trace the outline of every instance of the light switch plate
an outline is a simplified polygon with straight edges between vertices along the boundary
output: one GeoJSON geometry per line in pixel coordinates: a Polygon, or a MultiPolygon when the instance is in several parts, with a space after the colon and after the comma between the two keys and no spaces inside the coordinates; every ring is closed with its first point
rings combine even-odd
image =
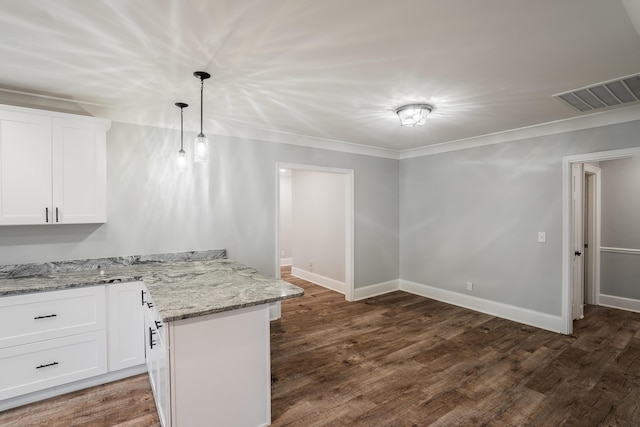
{"type": "Polygon", "coordinates": [[[538,242],[542,243],[546,243],[546,233],[544,232],[538,232],[538,242]]]}

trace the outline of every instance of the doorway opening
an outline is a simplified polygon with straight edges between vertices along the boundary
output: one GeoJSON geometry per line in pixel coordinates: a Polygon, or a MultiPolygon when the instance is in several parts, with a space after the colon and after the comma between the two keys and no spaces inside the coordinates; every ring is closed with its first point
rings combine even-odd
{"type": "Polygon", "coordinates": [[[599,304],[600,284],[599,272],[600,256],[600,193],[599,188],[601,184],[598,168],[584,165],[589,163],[626,158],[640,154],[640,147],[626,149],[614,150],[563,157],[563,209],[562,300],[563,333],[570,335],[573,331],[573,320],[581,318],[584,314],[583,309],[585,303],[599,304]],[[587,200],[586,205],[583,199],[587,200]]]}
{"type": "Polygon", "coordinates": [[[281,265],[291,265],[293,275],[334,290],[344,294],[347,301],[354,301],[354,170],[286,163],[276,163],[276,247],[275,256],[278,278],[281,265]]]}

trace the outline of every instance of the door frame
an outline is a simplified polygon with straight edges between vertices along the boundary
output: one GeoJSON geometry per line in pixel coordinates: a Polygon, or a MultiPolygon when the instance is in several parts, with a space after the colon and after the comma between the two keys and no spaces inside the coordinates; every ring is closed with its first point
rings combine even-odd
{"type": "Polygon", "coordinates": [[[591,236],[591,239],[587,239],[590,244],[586,251],[585,259],[589,272],[589,276],[584,276],[587,292],[585,295],[585,302],[589,304],[599,305],[600,285],[600,259],[601,233],[601,169],[585,162],[584,167],[584,173],[585,195],[588,195],[588,201],[585,207],[588,212],[587,217],[588,220],[585,229],[587,233],[586,237],[591,236]],[[586,184],[592,180],[592,184],[588,185],[586,184]]]}
{"type": "Polygon", "coordinates": [[[601,172],[600,168],[584,162],[575,162],[571,164],[572,170],[572,242],[574,251],[579,251],[583,254],[578,258],[574,256],[572,263],[572,318],[575,320],[584,318],[584,305],[588,303],[598,305],[600,260],[599,252],[600,244],[600,217],[601,209],[600,198],[601,172]],[[586,241],[590,242],[590,247],[586,248],[586,241]],[[589,181],[592,185],[586,186],[589,181]]]}
{"type": "Polygon", "coordinates": [[[276,184],[276,243],[275,251],[276,277],[280,279],[280,169],[286,169],[339,174],[344,175],[345,183],[345,293],[345,300],[350,301],[355,301],[354,278],[354,213],[355,209],[354,176],[354,170],[320,166],[290,163],[277,162],[275,166],[276,184]]]}
{"type": "MultiPolygon", "coordinates": [[[[571,188],[572,180],[572,163],[579,163],[612,160],[625,158],[637,155],[640,155],[640,147],[630,148],[581,154],[563,157],[562,164],[562,177],[563,181],[562,188],[563,211],[562,216],[562,305],[561,309],[562,329],[562,333],[570,335],[573,331],[572,306],[573,291],[572,293],[572,270],[571,266],[572,246],[573,239],[572,232],[573,222],[571,205],[572,203],[571,188]]],[[[599,252],[601,248],[594,248],[599,252]]]]}

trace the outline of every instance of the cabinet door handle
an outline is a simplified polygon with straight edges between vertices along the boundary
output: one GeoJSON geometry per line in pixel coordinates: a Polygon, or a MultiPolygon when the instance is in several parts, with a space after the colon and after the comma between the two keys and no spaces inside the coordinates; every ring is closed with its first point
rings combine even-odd
{"type": "Polygon", "coordinates": [[[157,329],[159,329],[163,327],[162,322],[160,321],[156,321],[158,320],[154,321],[155,324],[157,329]]]}
{"type": "Polygon", "coordinates": [[[51,362],[53,363],[46,364],[42,364],[36,367],[36,369],[39,369],[56,365],[60,364],[57,362],[51,362]]]}
{"type": "Polygon", "coordinates": [[[148,309],[149,308],[151,308],[155,305],[151,302],[147,302],[148,309]]]}
{"type": "Polygon", "coordinates": [[[50,222],[49,221],[49,209],[47,206],[45,209],[45,213],[46,223],[50,222]]]}
{"type": "Polygon", "coordinates": [[[49,318],[57,317],[57,314],[49,314],[51,315],[47,315],[34,317],[34,320],[49,318]]]}
{"type": "Polygon", "coordinates": [[[143,290],[141,290],[141,302],[144,307],[145,304],[145,296],[146,292],[143,290]]]}
{"type": "Polygon", "coordinates": [[[55,212],[56,218],[56,223],[60,222],[59,221],[59,209],[57,206],[55,210],[56,214],[55,212]]]}
{"type": "Polygon", "coordinates": [[[149,327],[149,343],[150,349],[153,349],[154,345],[155,347],[156,342],[153,338],[153,337],[155,333],[151,327],[149,327]]]}

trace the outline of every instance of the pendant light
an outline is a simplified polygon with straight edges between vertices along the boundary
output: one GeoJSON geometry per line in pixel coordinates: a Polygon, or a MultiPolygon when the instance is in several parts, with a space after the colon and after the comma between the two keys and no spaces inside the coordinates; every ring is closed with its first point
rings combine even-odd
{"type": "Polygon", "coordinates": [[[208,73],[203,71],[197,71],[193,73],[196,78],[200,79],[201,83],[200,104],[201,109],[200,132],[196,138],[194,142],[194,162],[203,163],[207,163],[209,159],[209,150],[207,137],[203,133],[203,84],[205,79],[208,79],[212,76],[208,73]]]}
{"type": "Polygon", "coordinates": [[[180,130],[181,131],[180,138],[180,149],[176,158],[176,167],[179,172],[185,172],[187,164],[186,154],[183,148],[183,109],[189,106],[187,105],[189,104],[178,102],[174,104],[180,108],[181,119],[181,123],[180,130]]]}

